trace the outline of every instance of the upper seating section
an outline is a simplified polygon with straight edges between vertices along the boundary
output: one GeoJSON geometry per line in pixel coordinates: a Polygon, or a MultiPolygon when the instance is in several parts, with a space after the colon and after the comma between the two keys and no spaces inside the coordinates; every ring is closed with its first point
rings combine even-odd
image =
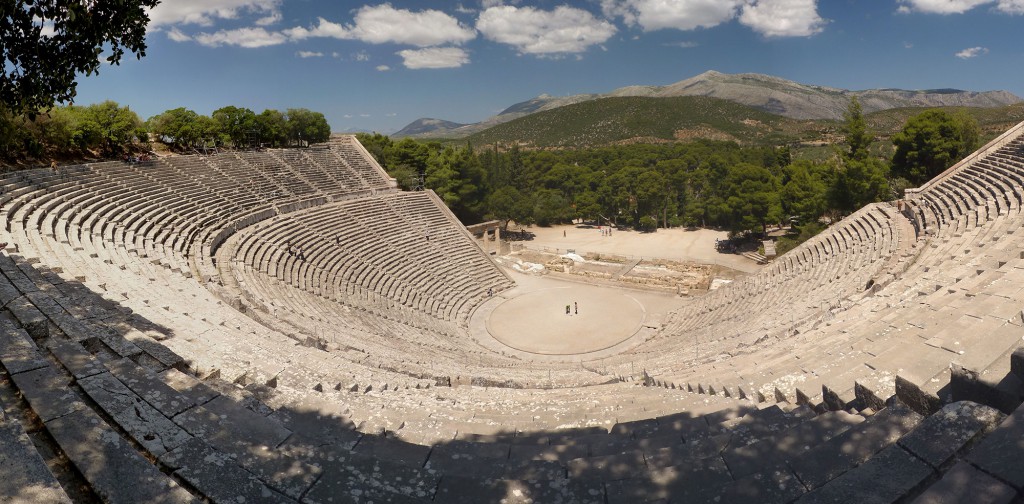
{"type": "Polygon", "coordinates": [[[330,200],[394,189],[395,184],[366,152],[354,138],[342,138],[331,146],[311,149],[309,154],[296,150],[221,153],[208,156],[170,156],[143,163],[101,162],[52,170],[30,170],[6,175],[2,180],[3,227],[10,232],[15,227],[43,227],[42,233],[49,236],[89,233],[99,234],[110,242],[140,253],[183,263],[191,256],[200,260],[219,244],[214,238],[218,232],[249,224],[283,211],[306,207],[330,200]]]}

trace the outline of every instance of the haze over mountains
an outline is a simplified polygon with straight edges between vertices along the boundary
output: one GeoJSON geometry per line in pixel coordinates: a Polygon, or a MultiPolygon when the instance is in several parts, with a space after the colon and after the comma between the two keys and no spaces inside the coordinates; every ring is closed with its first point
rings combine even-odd
{"type": "Polygon", "coordinates": [[[752,73],[731,74],[709,71],[696,76],[667,86],[649,86],[637,85],[620,88],[605,94],[584,94],[561,97],[544,95],[510,106],[500,113],[478,123],[465,125],[437,119],[427,118],[418,119],[391,136],[398,137],[433,137],[462,138],[512,120],[532,114],[573,104],[610,97],[649,97],[654,98],[692,96],[703,96],[727,100],[793,119],[841,119],[851,96],[857,96],[865,113],[904,107],[940,107],[945,106],[996,107],[1020,103],[1023,99],[1007,91],[988,91],[980,92],[951,89],[918,90],[878,89],[854,91],[799,83],[773,76],[752,73]]]}

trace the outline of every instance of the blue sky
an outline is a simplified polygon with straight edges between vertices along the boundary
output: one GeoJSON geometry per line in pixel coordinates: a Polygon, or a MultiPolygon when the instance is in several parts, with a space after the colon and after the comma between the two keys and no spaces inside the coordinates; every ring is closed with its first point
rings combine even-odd
{"type": "Polygon", "coordinates": [[[362,129],[391,132],[418,118],[431,117],[467,123],[483,120],[511,104],[543,94],[603,93],[629,84],[666,85],[707,71],[765,73],[805,83],[853,89],[872,88],[1006,90],[1024,97],[1024,0],[565,0],[465,0],[461,3],[430,0],[393,0],[387,3],[313,0],[166,0],[151,13],[147,57],[102,69],[99,76],[81,79],[76,103],[85,104],[111,99],[130,106],[145,118],[182,105],[205,115],[226,104],[254,109],[303,107],[323,112],[335,131],[362,129]]]}

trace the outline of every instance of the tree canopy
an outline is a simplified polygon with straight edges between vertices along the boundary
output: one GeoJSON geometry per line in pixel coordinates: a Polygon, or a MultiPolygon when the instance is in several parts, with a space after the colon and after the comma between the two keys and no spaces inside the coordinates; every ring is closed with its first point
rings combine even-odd
{"type": "Polygon", "coordinates": [[[931,109],[911,117],[902,130],[893,137],[893,143],[896,149],[892,163],[893,174],[906,179],[915,185],[919,185],[934,177],[978,148],[980,141],[980,129],[976,120],[965,113],[951,113],[938,109],[931,109]]]}
{"type": "Polygon", "coordinates": [[[145,55],[146,27],[149,21],[147,9],[157,5],[160,0],[93,0],[85,2],[72,0],[48,0],[22,1],[8,0],[0,10],[0,50],[3,60],[3,71],[0,75],[0,100],[6,109],[16,114],[26,112],[32,113],[50,108],[55,102],[71,102],[76,94],[76,76],[97,74],[101,65],[101,56],[108,64],[118,64],[126,51],[140,58],[145,55]]]}

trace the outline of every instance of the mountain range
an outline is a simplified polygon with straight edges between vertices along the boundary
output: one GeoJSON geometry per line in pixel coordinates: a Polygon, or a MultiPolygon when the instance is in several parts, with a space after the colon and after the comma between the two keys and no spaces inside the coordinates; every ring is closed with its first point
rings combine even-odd
{"type": "Polygon", "coordinates": [[[907,107],[998,107],[1023,102],[1021,98],[1007,91],[990,91],[980,92],[949,89],[915,90],[875,89],[854,91],[800,83],[773,76],[752,73],[732,74],[709,71],[694,77],[664,86],[635,85],[620,88],[605,94],[585,94],[557,97],[545,94],[510,106],[498,114],[478,123],[462,124],[438,119],[424,118],[415,121],[392,135],[396,137],[433,138],[463,138],[521,117],[566,106],[606,98],[621,97],[668,98],[681,97],[705,97],[722,99],[792,119],[841,120],[851,97],[857,97],[865,113],[907,107]]]}

